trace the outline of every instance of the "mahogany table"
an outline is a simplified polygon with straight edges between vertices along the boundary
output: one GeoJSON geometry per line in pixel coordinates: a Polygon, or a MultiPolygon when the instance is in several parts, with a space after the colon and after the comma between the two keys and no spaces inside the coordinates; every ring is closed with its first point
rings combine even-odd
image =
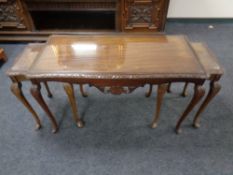
{"type": "Polygon", "coordinates": [[[78,127],[83,127],[83,122],[78,114],[77,106],[74,95],[73,84],[88,84],[96,87],[103,92],[115,94],[130,93],[138,87],[148,84],[154,84],[158,85],[158,93],[157,97],[156,112],[151,125],[152,128],[156,128],[158,120],[163,97],[166,92],[168,87],[168,83],[175,82],[190,82],[195,84],[193,98],[179,119],[176,128],[176,132],[179,133],[181,124],[188,114],[204,95],[205,91],[202,86],[204,82],[208,77],[194,50],[192,48],[187,40],[184,36],[148,35],[101,35],[89,36],[55,35],[50,37],[32,65],[26,75],[32,82],[31,93],[47,114],[51,121],[54,133],[58,130],[58,126],[54,116],[44,101],[40,91],[40,82],[49,81],[62,82],[66,83],[64,87],[72,107],[73,113],[73,117],[78,127]]]}

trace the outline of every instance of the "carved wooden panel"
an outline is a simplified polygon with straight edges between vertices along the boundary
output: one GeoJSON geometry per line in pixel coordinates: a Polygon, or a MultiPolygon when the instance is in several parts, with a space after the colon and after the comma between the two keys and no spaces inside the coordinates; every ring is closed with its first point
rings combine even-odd
{"type": "Polygon", "coordinates": [[[123,21],[124,21],[123,25],[123,30],[128,31],[134,30],[138,30],[159,31],[163,29],[163,24],[167,13],[168,1],[169,0],[126,0],[124,4],[123,21]]]}
{"type": "Polygon", "coordinates": [[[111,94],[116,95],[127,94],[131,93],[136,89],[139,87],[143,87],[141,86],[134,86],[130,87],[114,86],[106,87],[95,85],[91,85],[95,87],[102,92],[106,94],[110,93],[111,94]]]}
{"type": "Polygon", "coordinates": [[[24,9],[20,1],[18,0],[6,0],[4,1],[0,1],[0,30],[11,30],[9,29],[18,30],[25,30],[29,28],[29,23],[28,25],[27,17],[24,13],[24,9]]]}

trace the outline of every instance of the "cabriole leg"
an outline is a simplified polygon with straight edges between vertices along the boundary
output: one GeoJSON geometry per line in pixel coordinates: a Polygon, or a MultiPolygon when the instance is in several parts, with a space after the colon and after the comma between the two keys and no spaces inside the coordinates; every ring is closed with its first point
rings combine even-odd
{"type": "Polygon", "coordinates": [[[176,132],[177,134],[181,133],[181,131],[180,127],[182,123],[186,118],[191,111],[195,106],[201,99],[204,95],[205,93],[205,89],[200,85],[195,85],[194,89],[194,93],[193,97],[191,101],[182,115],[179,119],[176,126],[176,132]]]}
{"type": "Polygon", "coordinates": [[[64,89],[68,97],[72,110],[73,114],[73,118],[79,128],[83,128],[84,126],[83,122],[80,118],[78,114],[78,111],[76,102],[74,92],[73,85],[68,83],[64,84],[64,89]]]}
{"type": "Polygon", "coordinates": [[[193,125],[194,127],[199,128],[200,126],[200,115],[204,110],[213,98],[217,95],[221,88],[221,86],[218,82],[212,81],[210,83],[210,88],[208,94],[205,99],[204,101],[197,112],[194,118],[193,125]]]}
{"type": "Polygon", "coordinates": [[[48,85],[47,82],[43,82],[45,87],[47,91],[47,96],[50,98],[52,98],[52,94],[48,85]]]}
{"type": "Polygon", "coordinates": [[[158,85],[157,100],[156,108],[156,112],[153,120],[151,126],[151,128],[155,128],[157,127],[157,123],[159,119],[160,112],[163,98],[164,95],[167,91],[168,85],[166,84],[160,84],[162,85],[158,85]]]}
{"type": "Polygon", "coordinates": [[[187,91],[188,83],[186,82],[184,86],[183,91],[182,90],[181,96],[186,97],[187,95],[187,91]]]}
{"type": "Polygon", "coordinates": [[[170,93],[171,93],[171,87],[172,83],[169,83],[168,85],[167,92],[170,93]]]}
{"type": "Polygon", "coordinates": [[[88,97],[88,94],[85,92],[84,91],[83,86],[84,85],[80,84],[80,91],[83,97],[88,97]]]}
{"type": "Polygon", "coordinates": [[[19,82],[13,82],[11,86],[11,90],[12,92],[23,104],[31,113],[36,123],[36,129],[40,129],[41,127],[41,123],[39,118],[37,114],[34,110],[30,104],[26,99],[22,91],[22,84],[19,82]]]}
{"type": "Polygon", "coordinates": [[[37,84],[33,84],[31,88],[31,93],[32,95],[38,103],[46,113],[48,116],[52,124],[52,132],[55,133],[58,131],[58,126],[54,116],[53,115],[45,102],[42,96],[40,91],[41,89],[41,87],[39,83],[37,84]]]}
{"type": "Polygon", "coordinates": [[[152,92],[153,86],[151,83],[149,86],[149,90],[148,91],[145,95],[146,97],[150,97],[152,92]]]}

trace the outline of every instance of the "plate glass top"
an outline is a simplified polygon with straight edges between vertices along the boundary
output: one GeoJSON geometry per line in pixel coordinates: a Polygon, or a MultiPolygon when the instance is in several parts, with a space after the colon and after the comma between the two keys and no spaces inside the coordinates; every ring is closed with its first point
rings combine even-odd
{"type": "Polygon", "coordinates": [[[203,75],[204,71],[195,54],[186,40],[184,36],[150,35],[94,35],[96,36],[88,35],[81,36],[73,35],[54,35],[48,39],[47,43],[30,69],[30,74],[44,74],[49,73],[50,75],[54,73],[58,74],[60,73],[64,74],[92,73],[99,74],[97,73],[106,74],[125,74],[129,75],[138,74],[176,74],[199,75],[203,75]]]}
{"type": "Polygon", "coordinates": [[[10,74],[12,73],[14,74],[19,73],[17,74],[22,74],[28,71],[32,64],[35,60],[38,54],[43,46],[43,44],[39,43],[30,43],[32,44],[28,44],[24,49],[16,58],[14,63],[12,67],[7,71],[9,75],[10,74]]]}

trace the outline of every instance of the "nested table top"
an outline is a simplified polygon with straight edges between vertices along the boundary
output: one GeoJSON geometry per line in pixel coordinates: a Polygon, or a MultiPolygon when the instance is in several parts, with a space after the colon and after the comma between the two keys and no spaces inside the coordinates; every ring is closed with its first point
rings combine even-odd
{"type": "Polygon", "coordinates": [[[43,46],[43,44],[39,43],[30,43],[32,44],[28,44],[18,56],[17,56],[13,65],[7,72],[8,75],[11,76],[20,76],[20,75],[24,76],[28,71],[32,64],[35,60],[38,54],[43,46]]]}
{"type": "Polygon", "coordinates": [[[206,74],[195,53],[184,36],[154,35],[87,35],[81,36],[73,35],[54,35],[49,38],[46,44],[38,55],[36,60],[31,67],[28,73],[28,77],[32,78],[34,77],[45,78],[57,77],[96,78],[176,78],[206,78],[206,74]]]}

